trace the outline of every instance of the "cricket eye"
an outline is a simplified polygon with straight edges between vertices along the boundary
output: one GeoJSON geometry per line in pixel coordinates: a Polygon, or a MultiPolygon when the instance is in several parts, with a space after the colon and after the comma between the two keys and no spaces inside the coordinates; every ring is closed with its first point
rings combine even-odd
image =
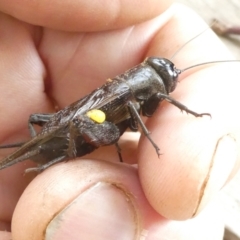
{"type": "Polygon", "coordinates": [[[105,113],[102,111],[97,109],[93,109],[89,111],[86,114],[90,119],[98,123],[103,123],[105,121],[106,117],[105,113]]]}

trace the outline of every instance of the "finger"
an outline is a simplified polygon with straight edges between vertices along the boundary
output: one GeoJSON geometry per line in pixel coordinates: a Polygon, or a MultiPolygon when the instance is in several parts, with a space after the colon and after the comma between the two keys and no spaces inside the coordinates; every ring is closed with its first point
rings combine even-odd
{"type": "Polygon", "coordinates": [[[79,239],[80,236],[83,239],[134,239],[147,238],[152,239],[156,237],[160,239],[166,238],[171,239],[177,239],[191,240],[193,235],[199,234],[197,239],[205,239],[206,234],[211,237],[215,234],[222,234],[222,223],[214,218],[215,211],[208,211],[203,215],[195,220],[184,223],[170,222],[155,212],[146,200],[139,184],[137,170],[129,165],[115,164],[103,161],[85,160],[78,160],[56,165],[45,171],[32,181],[22,196],[16,208],[13,219],[12,226],[12,237],[21,240],[36,239],[79,239]],[[208,229],[212,224],[213,220],[218,231],[213,231],[208,229]],[[201,234],[199,231],[199,223],[201,226],[201,234]],[[203,231],[206,229],[210,231],[203,231]]]}
{"type": "Polygon", "coordinates": [[[23,122],[25,127],[30,113],[41,108],[37,106],[47,107],[46,98],[44,91],[43,79],[45,74],[45,70],[36,51],[35,44],[33,40],[32,34],[36,33],[35,29],[4,14],[0,14],[1,22],[1,30],[3,33],[0,40],[1,44],[0,48],[2,59],[2,63],[0,67],[1,75],[1,88],[0,86],[1,96],[0,107],[4,113],[0,115],[1,141],[6,137],[6,133],[8,134],[15,132],[23,127],[23,122]]]}
{"type": "Polygon", "coordinates": [[[160,1],[156,0],[152,1],[138,1],[137,3],[132,1],[103,1],[79,1],[73,0],[68,2],[55,0],[49,5],[48,1],[35,2],[29,1],[25,1],[20,4],[16,1],[8,2],[10,1],[1,1],[0,6],[1,11],[6,13],[28,23],[45,27],[70,31],[99,31],[120,28],[139,23],[145,21],[154,17],[166,10],[173,1],[160,1]]]}
{"type": "MultiPolygon", "coordinates": [[[[1,20],[0,30],[2,34],[0,40],[0,50],[1,58],[0,71],[1,75],[0,88],[0,107],[1,111],[0,118],[0,143],[9,142],[13,139],[19,142],[29,138],[27,127],[27,123],[30,113],[44,110],[48,112],[51,106],[44,92],[44,88],[43,79],[45,74],[45,70],[40,60],[35,48],[35,44],[32,36],[36,33],[33,28],[28,25],[18,21],[4,14],[0,14],[0,22],[1,20]]],[[[26,168],[25,162],[23,163],[8,169],[0,171],[0,197],[1,201],[0,208],[0,217],[3,222],[9,226],[13,210],[23,190],[32,178],[31,175],[23,178],[23,168],[26,168]]],[[[1,149],[1,158],[12,150],[7,150],[1,149]]]]}
{"type": "MultiPolygon", "coordinates": [[[[148,122],[147,126],[151,133],[151,137],[160,147],[162,155],[158,158],[154,149],[148,140],[142,136],[138,150],[140,180],[147,198],[153,207],[164,216],[173,219],[186,219],[194,216],[200,212],[210,200],[229,180],[239,163],[238,153],[239,145],[239,128],[240,114],[236,114],[237,104],[240,100],[238,92],[239,82],[236,78],[239,69],[238,64],[226,63],[192,70],[181,77],[181,81],[171,96],[196,112],[206,112],[211,114],[212,118],[207,117],[197,118],[185,113],[181,113],[179,109],[165,102],[148,122]]],[[[172,53],[172,48],[183,45],[189,37],[189,32],[200,32],[206,27],[200,18],[189,10],[178,6],[175,11],[178,12],[160,32],[153,41],[148,53],[150,55],[161,56],[164,52],[168,58],[172,53]],[[184,33],[179,33],[184,27],[184,33]],[[176,33],[178,37],[172,38],[176,33]]],[[[181,56],[176,58],[176,66],[189,66],[195,63],[200,63],[208,60],[229,59],[229,55],[219,40],[210,31],[200,35],[201,40],[194,40],[190,45],[190,49],[183,50],[181,56]]]]}
{"type": "Polygon", "coordinates": [[[154,36],[162,26],[166,23],[169,14],[163,14],[155,18],[141,24],[122,29],[110,31],[89,33],[70,33],[51,30],[45,30],[39,49],[41,55],[48,67],[49,72],[48,83],[49,88],[48,92],[61,108],[75,101],[88,94],[96,88],[105,83],[106,79],[112,78],[139,63],[143,61],[148,46],[154,36]]]}
{"type": "Polygon", "coordinates": [[[127,165],[119,164],[114,164],[104,161],[80,160],[56,165],[45,171],[32,181],[28,189],[26,189],[19,202],[13,217],[12,229],[13,237],[16,236],[20,239],[41,239],[45,238],[44,233],[49,234],[47,227],[56,228],[48,225],[54,218],[56,224],[55,215],[68,206],[73,206],[77,204],[79,209],[71,210],[77,214],[65,218],[66,228],[54,238],[63,240],[66,233],[69,229],[72,235],[69,239],[75,239],[77,234],[81,234],[83,239],[94,238],[93,236],[100,238],[106,234],[108,239],[115,239],[122,232],[122,239],[124,235],[129,237],[129,239],[136,239],[141,228],[140,214],[150,214],[150,217],[155,218],[160,222],[165,220],[152,211],[151,207],[147,203],[142,192],[138,181],[136,169],[127,165]],[[24,221],[21,217],[27,206],[29,214],[28,213],[24,221]],[[33,219],[31,226],[29,224],[29,219],[33,219]],[[72,225],[73,221],[80,225],[72,225]]]}
{"type": "Polygon", "coordinates": [[[0,236],[1,240],[7,240],[11,239],[11,234],[8,232],[4,231],[0,231],[0,236]]]}

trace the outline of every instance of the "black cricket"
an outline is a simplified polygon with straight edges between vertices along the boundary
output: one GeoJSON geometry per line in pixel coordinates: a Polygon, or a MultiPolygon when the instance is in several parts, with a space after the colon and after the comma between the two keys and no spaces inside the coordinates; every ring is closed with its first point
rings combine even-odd
{"type": "Polygon", "coordinates": [[[26,172],[33,171],[41,171],[58,162],[80,157],[92,152],[99,147],[114,144],[118,147],[117,143],[121,135],[129,128],[137,132],[139,124],[144,133],[155,149],[159,156],[160,150],[156,143],[151,139],[148,131],[139,114],[149,117],[153,115],[161,101],[166,100],[180,109],[197,117],[201,117],[205,115],[211,115],[208,113],[196,113],[172,98],[168,95],[176,88],[178,77],[181,72],[186,70],[178,70],[170,60],[163,58],[153,57],[149,57],[142,63],[119,75],[112,79],[107,80],[105,84],[88,95],[70,105],[56,113],[52,114],[34,114],[30,115],[28,125],[32,139],[25,143],[19,143],[1,146],[0,148],[20,147],[11,154],[0,161],[0,169],[6,168],[16,163],[29,159],[37,163],[39,167],[27,169],[26,172]],[[98,110],[105,115],[106,119],[102,121],[98,122],[88,114],[92,110],[98,110]],[[42,127],[41,131],[37,134],[34,128],[34,123],[42,127]]]}

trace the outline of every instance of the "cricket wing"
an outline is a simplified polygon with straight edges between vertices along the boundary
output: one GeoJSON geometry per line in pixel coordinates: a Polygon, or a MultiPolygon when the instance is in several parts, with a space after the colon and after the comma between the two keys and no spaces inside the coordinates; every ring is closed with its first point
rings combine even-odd
{"type": "MultiPolygon", "coordinates": [[[[39,155],[40,157],[41,153],[41,146],[45,143],[49,141],[57,136],[56,133],[62,132],[58,129],[44,134],[40,134],[30,140],[16,150],[12,153],[4,158],[0,161],[0,170],[10,166],[16,163],[21,162],[28,159],[32,159],[37,156],[39,155]]],[[[39,159],[39,163],[41,163],[41,160],[45,161],[45,159],[39,159]]],[[[61,137],[60,134],[59,137],[61,137]]]]}
{"type": "Polygon", "coordinates": [[[66,107],[58,112],[43,126],[42,131],[44,133],[51,131],[51,129],[60,127],[64,125],[75,117],[86,114],[89,110],[94,109],[99,109],[105,112],[108,121],[115,123],[120,122],[130,117],[128,111],[126,104],[128,100],[132,98],[132,95],[128,85],[127,85],[125,81],[113,80],[104,84],[102,87],[95,90],[90,94],[66,107]]]}

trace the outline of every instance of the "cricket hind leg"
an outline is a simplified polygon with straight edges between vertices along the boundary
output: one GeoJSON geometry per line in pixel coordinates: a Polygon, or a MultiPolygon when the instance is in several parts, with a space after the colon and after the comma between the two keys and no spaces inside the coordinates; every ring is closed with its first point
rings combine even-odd
{"type": "Polygon", "coordinates": [[[31,168],[26,169],[25,172],[25,173],[34,172],[41,172],[48,168],[49,167],[53,165],[66,159],[66,156],[61,156],[59,157],[54,159],[45,164],[41,165],[37,167],[31,168]]]}
{"type": "Polygon", "coordinates": [[[34,128],[34,124],[41,126],[42,126],[50,120],[54,115],[55,114],[47,114],[39,113],[41,114],[36,113],[38,114],[31,114],[28,121],[28,125],[31,137],[35,137],[37,134],[35,129],[34,128]]]}
{"type": "Polygon", "coordinates": [[[23,146],[26,142],[18,142],[20,143],[16,143],[10,144],[0,145],[0,149],[5,148],[14,148],[23,146]]]}
{"type": "Polygon", "coordinates": [[[0,170],[6,168],[15,164],[21,162],[37,155],[39,155],[41,150],[40,149],[37,149],[33,150],[17,157],[16,155],[17,153],[15,152],[12,154],[8,156],[1,160],[0,165],[0,170]]]}
{"type": "MultiPolygon", "coordinates": [[[[28,123],[29,128],[31,137],[35,137],[36,136],[36,132],[33,126],[33,124],[38,124],[36,125],[43,126],[46,122],[50,121],[48,120],[55,114],[33,114],[31,115],[30,115],[28,123]]],[[[10,144],[0,145],[0,149],[7,148],[14,148],[23,146],[26,142],[20,142],[18,143],[14,143],[10,144]]]]}

